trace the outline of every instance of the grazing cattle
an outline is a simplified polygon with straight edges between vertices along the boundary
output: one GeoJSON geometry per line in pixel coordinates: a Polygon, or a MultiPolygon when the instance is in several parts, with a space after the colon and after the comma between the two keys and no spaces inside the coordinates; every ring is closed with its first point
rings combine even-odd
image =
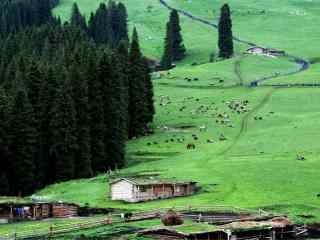
{"type": "Polygon", "coordinates": [[[222,134],[221,134],[219,138],[220,141],[224,141],[228,139],[222,134]]]}
{"type": "Polygon", "coordinates": [[[205,131],[207,130],[207,126],[205,125],[199,127],[200,132],[205,131]]]}
{"type": "Polygon", "coordinates": [[[187,145],[187,149],[191,150],[189,149],[195,149],[196,148],[195,145],[196,144],[190,143],[187,145]]]}

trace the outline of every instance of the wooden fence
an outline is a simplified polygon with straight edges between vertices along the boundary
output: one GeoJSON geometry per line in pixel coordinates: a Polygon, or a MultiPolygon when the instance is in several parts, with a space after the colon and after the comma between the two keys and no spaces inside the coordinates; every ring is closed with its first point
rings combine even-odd
{"type": "Polygon", "coordinates": [[[83,222],[79,223],[75,223],[67,224],[59,226],[51,226],[45,229],[37,229],[25,231],[13,232],[12,234],[8,234],[1,236],[0,235],[0,240],[6,240],[27,239],[34,238],[49,237],[61,234],[66,233],[72,232],[78,230],[82,230],[99,227],[100,226],[109,225],[113,223],[111,218],[107,218],[100,220],[83,222]]]}
{"type": "MultiPolygon", "coordinates": [[[[142,220],[159,218],[161,215],[166,213],[169,209],[173,209],[187,218],[192,218],[190,219],[196,220],[199,218],[199,214],[194,214],[191,212],[214,213],[222,213],[246,214],[254,216],[258,216],[262,217],[271,215],[269,213],[262,210],[252,210],[229,206],[221,205],[215,205],[213,206],[176,206],[169,208],[164,208],[154,211],[140,211],[132,212],[130,218],[124,219],[118,218],[123,214],[113,214],[103,219],[66,224],[59,226],[51,226],[47,228],[24,231],[13,232],[2,236],[0,236],[0,240],[20,240],[34,238],[39,238],[55,236],[60,234],[72,232],[78,230],[82,230],[99,227],[99,226],[108,225],[115,223],[120,223],[126,221],[140,221],[142,220]]],[[[230,220],[230,217],[225,216],[221,215],[213,216],[214,215],[203,218],[201,221],[214,222],[218,222],[230,220]]]]}

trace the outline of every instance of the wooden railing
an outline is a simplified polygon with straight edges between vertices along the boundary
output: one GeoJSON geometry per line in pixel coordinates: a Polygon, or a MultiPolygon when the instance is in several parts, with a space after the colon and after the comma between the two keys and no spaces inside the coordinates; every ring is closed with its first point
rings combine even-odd
{"type": "Polygon", "coordinates": [[[72,232],[77,230],[81,230],[98,227],[100,226],[113,224],[111,218],[105,218],[99,220],[93,221],[89,221],[78,223],[65,224],[60,226],[51,226],[45,229],[38,229],[23,231],[14,232],[10,234],[0,235],[0,240],[7,240],[26,239],[33,238],[46,237],[50,237],[64,233],[72,232]]]}

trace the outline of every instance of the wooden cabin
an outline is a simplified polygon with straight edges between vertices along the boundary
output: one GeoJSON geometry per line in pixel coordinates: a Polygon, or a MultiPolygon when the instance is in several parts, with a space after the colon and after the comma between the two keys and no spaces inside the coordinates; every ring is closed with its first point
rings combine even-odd
{"type": "Polygon", "coordinates": [[[0,223],[6,223],[18,221],[29,220],[35,220],[51,218],[62,218],[78,216],[78,212],[79,206],[75,204],[63,203],[50,203],[44,202],[40,203],[40,202],[13,203],[7,202],[9,203],[0,203],[0,223]]]}
{"type": "Polygon", "coordinates": [[[133,203],[136,202],[150,201],[150,200],[171,198],[175,197],[186,196],[194,194],[197,190],[196,182],[187,182],[168,180],[164,180],[153,178],[134,179],[130,178],[122,178],[113,181],[110,183],[111,195],[111,200],[120,200],[133,203]]]}

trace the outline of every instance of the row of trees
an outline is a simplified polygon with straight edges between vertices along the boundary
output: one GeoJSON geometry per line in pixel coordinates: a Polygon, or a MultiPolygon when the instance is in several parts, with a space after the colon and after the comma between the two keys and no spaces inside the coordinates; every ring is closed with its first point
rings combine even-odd
{"type": "MultiPolygon", "coordinates": [[[[129,45],[127,37],[119,39],[116,47],[112,49],[93,40],[88,30],[81,27],[80,22],[75,20],[76,5],[73,9],[73,19],[70,24],[61,24],[59,20],[52,18],[47,24],[33,27],[8,35],[0,41],[0,111],[0,195],[16,194],[31,194],[35,189],[51,183],[77,178],[90,177],[97,173],[124,166],[125,143],[127,139],[142,136],[149,132],[148,125],[152,122],[154,113],[152,83],[150,77],[147,59],[141,54],[137,32],[135,29],[129,45]]],[[[116,29],[114,36],[120,36],[116,29]]]]}
{"type": "Polygon", "coordinates": [[[70,21],[71,25],[78,26],[90,36],[96,43],[105,44],[113,48],[118,46],[120,41],[128,41],[127,13],[125,5],[121,2],[117,3],[109,1],[108,5],[101,3],[99,7],[95,13],[91,13],[90,17],[87,25],[87,20],[81,13],[77,4],[73,3],[71,19],[70,21]]]}
{"type": "MultiPolygon", "coordinates": [[[[172,10],[170,14],[170,19],[166,26],[166,34],[164,44],[164,52],[161,61],[161,67],[164,69],[171,69],[173,62],[181,60],[185,57],[186,51],[181,33],[181,30],[179,16],[177,10],[172,10]]],[[[224,4],[221,9],[221,13],[218,26],[218,37],[219,57],[224,59],[232,57],[234,53],[233,45],[232,22],[230,14],[230,9],[228,4],[224,4]]]]}
{"type": "Polygon", "coordinates": [[[5,0],[0,2],[0,37],[5,37],[7,34],[19,31],[29,26],[39,26],[48,22],[52,20],[51,9],[59,3],[59,0],[5,0]]]}

